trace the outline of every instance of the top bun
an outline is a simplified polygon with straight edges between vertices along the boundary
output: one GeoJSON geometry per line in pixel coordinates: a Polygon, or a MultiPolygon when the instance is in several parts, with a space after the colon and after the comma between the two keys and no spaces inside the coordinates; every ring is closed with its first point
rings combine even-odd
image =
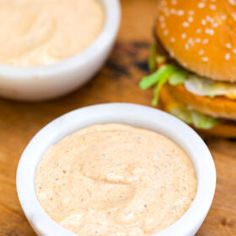
{"type": "Polygon", "coordinates": [[[177,60],[182,66],[202,76],[217,80],[236,82],[236,0],[198,0],[194,1],[188,0],[159,0],[158,5],[158,16],[155,31],[156,34],[165,48],[173,58],[177,60]]]}

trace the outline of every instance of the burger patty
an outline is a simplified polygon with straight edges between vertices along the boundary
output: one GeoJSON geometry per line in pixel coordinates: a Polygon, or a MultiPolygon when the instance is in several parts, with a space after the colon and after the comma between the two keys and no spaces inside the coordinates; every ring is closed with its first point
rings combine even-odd
{"type": "Polygon", "coordinates": [[[173,86],[166,84],[163,88],[163,90],[173,95],[175,99],[186,106],[203,113],[209,115],[213,117],[227,119],[236,120],[236,100],[232,100],[228,98],[221,96],[212,98],[205,96],[199,96],[192,93],[187,90],[183,85],[173,86]]]}
{"type": "MultiPolygon", "coordinates": [[[[192,100],[188,98],[187,94],[192,97],[193,95],[194,99],[196,95],[194,95],[185,90],[186,89],[182,86],[173,87],[168,85],[165,85],[162,89],[160,96],[160,108],[168,112],[170,112],[170,108],[171,108],[173,104],[180,104],[180,106],[189,106],[194,107],[191,102],[192,100]],[[186,102],[182,102],[183,99],[186,102]],[[180,95],[178,96],[176,98],[176,95],[180,95]],[[178,89],[178,93],[177,91],[176,89],[178,89]],[[181,97],[181,99],[178,98],[181,97]],[[172,90],[175,89],[174,91],[172,90]]],[[[198,129],[204,136],[204,134],[214,136],[226,138],[236,138],[236,121],[234,120],[229,119],[219,118],[217,123],[213,128],[209,129],[198,129]]],[[[203,109],[206,109],[205,103],[204,105],[202,105],[202,101],[200,101],[197,106],[195,106],[194,110],[207,114],[212,115],[208,113],[204,113],[203,109]]],[[[224,98],[222,98],[222,103],[225,100],[231,100],[224,98]]],[[[213,109],[212,113],[216,114],[216,110],[213,109]]],[[[205,99],[205,97],[200,97],[200,99],[205,99]]],[[[208,109],[210,109],[210,106],[208,106],[208,109]]],[[[215,109],[215,104],[213,108],[214,109],[215,109]]],[[[208,98],[209,99],[212,101],[212,99],[208,98]]],[[[236,104],[233,105],[236,107],[236,104]]],[[[218,116],[218,112],[217,110],[217,114],[218,116]]]]}

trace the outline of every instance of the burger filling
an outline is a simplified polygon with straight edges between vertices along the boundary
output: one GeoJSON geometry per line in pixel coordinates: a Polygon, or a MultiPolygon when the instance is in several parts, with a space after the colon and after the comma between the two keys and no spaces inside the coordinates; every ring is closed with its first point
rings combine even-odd
{"type": "Polygon", "coordinates": [[[202,129],[210,129],[214,127],[219,121],[215,118],[211,117],[197,111],[193,110],[190,109],[180,104],[175,103],[171,104],[172,105],[165,110],[182,120],[186,123],[195,127],[195,128],[202,129]]]}
{"type": "MultiPolygon", "coordinates": [[[[151,50],[151,55],[149,59],[149,68],[152,74],[146,76],[141,80],[139,85],[142,90],[145,90],[149,88],[154,87],[152,103],[153,106],[157,106],[159,102],[159,97],[162,86],[166,83],[172,86],[183,85],[187,91],[188,91],[199,96],[206,96],[211,97],[222,96],[226,97],[230,99],[236,99],[236,85],[232,83],[214,81],[200,76],[186,70],[172,62],[164,55],[157,53],[156,46],[154,45],[151,50]]],[[[167,110],[172,114],[183,120],[187,123],[197,128],[206,129],[210,129],[214,127],[218,122],[216,118],[211,117],[183,106],[174,104],[167,110]]]]}
{"type": "Polygon", "coordinates": [[[184,85],[187,90],[192,93],[201,96],[207,96],[211,97],[220,96],[224,96],[230,99],[236,99],[236,85],[232,83],[222,82],[213,81],[209,79],[204,78],[204,79],[196,75],[192,74],[184,81],[184,85]]]}

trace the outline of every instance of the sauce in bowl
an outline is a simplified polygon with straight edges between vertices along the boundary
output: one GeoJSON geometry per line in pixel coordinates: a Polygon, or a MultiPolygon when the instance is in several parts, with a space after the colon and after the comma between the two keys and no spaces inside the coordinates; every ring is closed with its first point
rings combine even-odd
{"type": "Polygon", "coordinates": [[[169,226],[178,220],[190,206],[195,196],[197,187],[197,181],[193,164],[185,152],[176,144],[165,136],[149,130],[118,124],[104,124],[91,126],[80,130],[66,137],[53,146],[47,151],[39,164],[36,174],[35,183],[38,200],[50,217],[67,229],[82,236],[108,236],[115,235],[138,236],[148,236],[169,226]]]}
{"type": "Polygon", "coordinates": [[[1,21],[0,34],[0,63],[26,67],[30,66],[47,65],[55,63],[62,60],[79,54],[93,43],[101,32],[103,28],[105,17],[104,11],[102,6],[98,0],[10,0],[3,0],[0,4],[0,17],[1,21]]]}

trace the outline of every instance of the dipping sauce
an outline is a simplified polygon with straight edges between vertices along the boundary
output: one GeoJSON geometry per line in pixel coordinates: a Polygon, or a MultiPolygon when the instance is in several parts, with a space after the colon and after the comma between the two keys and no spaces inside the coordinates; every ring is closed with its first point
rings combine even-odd
{"type": "Polygon", "coordinates": [[[9,64],[19,66],[33,66],[53,64],[66,58],[79,54],[93,43],[103,28],[105,18],[104,9],[98,0],[9,0],[0,0],[0,18],[1,22],[0,33],[0,64],[9,64]]]}
{"type": "Polygon", "coordinates": [[[191,161],[184,151],[172,141],[164,136],[152,131],[119,124],[106,124],[90,126],[68,136],[50,148],[45,154],[37,169],[35,182],[37,196],[42,206],[51,218],[69,230],[83,236],[146,236],[159,231],[171,225],[183,215],[190,206],[196,194],[197,182],[194,169],[191,161]]]}

